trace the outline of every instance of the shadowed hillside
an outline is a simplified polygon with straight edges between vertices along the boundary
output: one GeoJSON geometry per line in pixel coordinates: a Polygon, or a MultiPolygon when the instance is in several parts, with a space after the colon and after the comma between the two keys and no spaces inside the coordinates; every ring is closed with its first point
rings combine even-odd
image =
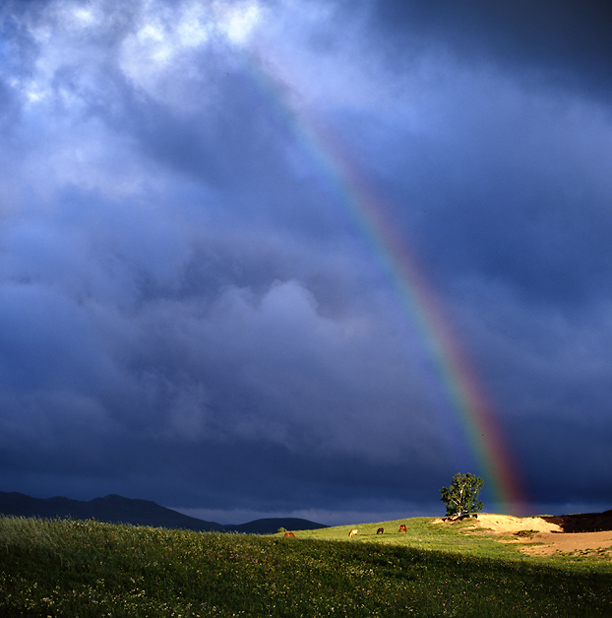
{"type": "Polygon", "coordinates": [[[593,513],[553,516],[545,516],[541,518],[547,521],[557,524],[567,533],[588,532],[592,532],[612,530],[612,509],[601,513],[593,513]]]}

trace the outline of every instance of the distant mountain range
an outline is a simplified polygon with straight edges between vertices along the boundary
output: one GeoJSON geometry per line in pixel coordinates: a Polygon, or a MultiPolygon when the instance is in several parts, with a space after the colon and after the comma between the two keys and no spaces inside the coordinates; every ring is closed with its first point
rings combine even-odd
{"type": "Polygon", "coordinates": [[[239,525],[223,525],[190,517],[173,510],[163,507],[152,501],[127,498],[113,494],[88,501],[75,500],[64,497],[56,497],[45,499],[40,499],[16,492],[6,493],[0,491],[0,515],[47,518],[53,518],[94,519],[102,522],[127,524],[169,528],[179,528],[205,532],[215,531],[224,532],[235,532],[253,534],[270,534],[282,527],[288,530],[303,530],[325,528],[325,525],[298,518],[279,518],[261,519],[239,525]]]}

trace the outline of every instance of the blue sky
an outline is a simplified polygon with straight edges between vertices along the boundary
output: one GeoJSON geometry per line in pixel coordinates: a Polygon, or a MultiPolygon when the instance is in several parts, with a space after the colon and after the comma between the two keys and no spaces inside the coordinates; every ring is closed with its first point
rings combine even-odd
{"type": "MultiPolygon", "coordinates": [[[[7,1],[0,12],[0,489],[45,497],[63,495],[84,500],[111,493],[145,499],[220,523],[239,523],[262,516],[299,516],[334,524],[443,512],[438,490],[459,471],[491,474],[476,458],[429,351],[429,340],[400,296],[373,237],[340,187],[345,179],[325,158],[333,144],[372,192],[386,218],[428,280],[491,408],[531,514],[611,509],[612,373],[612,118],[610,17],[602,6],[567,1],[457,2],[278,0],[7,1]]],[[[493,502],[492,478],[484,490],[485,511],[506,508],[493,502]]]]}

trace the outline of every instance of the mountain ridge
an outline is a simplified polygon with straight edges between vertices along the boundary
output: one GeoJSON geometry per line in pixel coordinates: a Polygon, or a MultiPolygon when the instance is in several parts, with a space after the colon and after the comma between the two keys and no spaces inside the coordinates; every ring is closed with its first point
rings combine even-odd
{"type": "Polygon", "coordinates": [[[325,525],[298,518],[268,518],[237,525],[223,525],[216,522],[210,522],[185,515],[148,500],[128,498],[113,494],[86,501],[75,500],[62,496],[57,496],[50,498],[37,498],[17,492],[0,492],[0,515],[49,518],[93,519],[104,522],[168,528],[179,528],[203,532],[234,532],[252,534],[268,534],[276,532],[281,527],[291,530],[300,530],[324,528],[325,525]]]}

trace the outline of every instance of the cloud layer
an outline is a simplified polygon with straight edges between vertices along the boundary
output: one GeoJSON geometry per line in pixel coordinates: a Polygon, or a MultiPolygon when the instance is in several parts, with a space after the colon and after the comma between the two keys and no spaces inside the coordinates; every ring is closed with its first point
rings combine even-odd
{"type": "Polygon", "coordinates": [[[609,466],[612,326],[611,181],[612,129],[607,82],[612,56],[603,18],[573,3],[469,3],[464,11],[447,2],[435,10],[415,2],[199,1],[6,2],[0,12],[0,479],[3,490],[87,499],[110,492],[147,499],[231,524],[254,516],[299,514],[333,523],[350,518],[441,512],[437,492],[456,472],[478,464],[429,354],[429,342],[400,297],[378,248],[342,188],[343,178],[326,157],[332,144],[351,161],[351,171],[367,182],[394,228],[422,266],[488,396],[532,511],[608,508],[609,466]]]}

